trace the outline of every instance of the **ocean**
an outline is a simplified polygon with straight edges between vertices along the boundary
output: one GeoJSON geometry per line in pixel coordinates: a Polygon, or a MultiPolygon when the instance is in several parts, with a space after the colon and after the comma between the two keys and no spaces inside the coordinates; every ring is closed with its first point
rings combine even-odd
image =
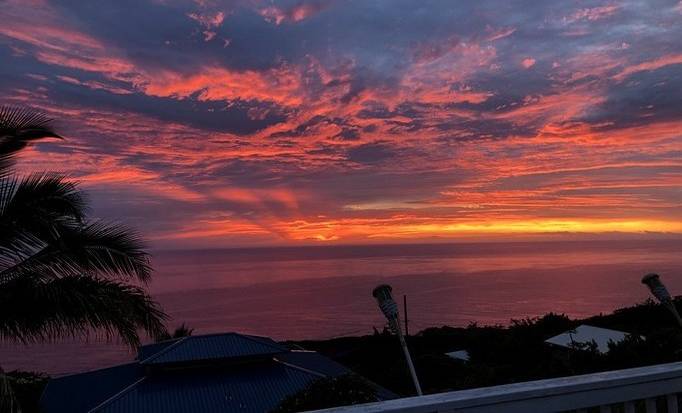
{"type": "MultiPolygon", "coordinates": [[[[350,335],[372,334],[373,327],[382,329],[384,321],[371,295],[372,288],[381,283],[389,283],[402,307],[403,294],[407,296],[410,332],[414,333],[427,327],[444,325],[465,326],[471,323],[504,325],[515,319],[539,316],[548,312],[563,313],[572,317],[585,317],[641,302],[649,296],[640,279],[645,273],[658,272],[674,295],[682,294],[682,240],[591,241],[343,246],[229,249],[215,250],[156,251],[153,260],[156,275],[148,288],[171,316],[170,328],[186,322],[197,334],[230,331],[269,336],[278,339],[322,339],[350,335]]],[[[86,339],[62,340],[56,343],[25,345],[0,343],[0,365],[6,370],[19,369],[64,374],[89,370],[132,360],[135,354],[116,341],[93,336],[86,339]]]]}

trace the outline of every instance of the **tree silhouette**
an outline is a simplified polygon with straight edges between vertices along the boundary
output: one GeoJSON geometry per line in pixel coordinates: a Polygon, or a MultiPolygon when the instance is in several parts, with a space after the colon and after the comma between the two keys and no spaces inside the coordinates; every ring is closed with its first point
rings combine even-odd
{"type": "Polygon", "coordinates": [[[175,339],[192,336],[194,329],[190,327],[183,322],[180,326],[176,327],[172,334],[168,331],[166,331],[156,337],[156,342],[167,340],[175,339]]]}
{"type": "MultiPolygon", "coordinates": [[[[140,340],[138,331],[142,330],[155,337],[165,332],[163,320],[167,317],[142,287],[151,277],[151,267],[141,239],[135,232],[123,226],[90,219],[87,214],[87,200],[75,182],[60,174],[38,173],[19,178],[13,168],[16,155],[34,141],[50,137],[62,138],[52,130],[50,119],[40,112],[22,108],[0,107],[0,340],[28,343],[84,334],[93,331],[103,332],[109,337],[118,336],[129,346],[137,346],[140,340]]],[[[0,372],[1,399],[11,390],[6,377],[0,372]]]]}

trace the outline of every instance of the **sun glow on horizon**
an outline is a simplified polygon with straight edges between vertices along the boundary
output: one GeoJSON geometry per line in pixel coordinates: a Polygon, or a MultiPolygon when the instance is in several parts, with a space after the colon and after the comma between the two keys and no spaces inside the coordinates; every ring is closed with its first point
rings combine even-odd
{"type": "Polygon", "coordinates": [[[402,240],[406,241],[430,238],[485,239],[502,239],[506,236],[552,234],[571,234],[596,235],[609,233],[636,234],[658,233],[682,236],[682,221],[649,220],[645,219],[632,220],[584,219],[546,219],[514,220],[502,219],[486,221],[452,222],[441,220],[435,223],[423,218],[415,223],[406,218],[397,219],[375,220],[370,219],[358,220],[347,219],[315,221],[273,222],[263,226],[247,222],[216,222],[197,224],[194,228],[162,235],[156,241],[165,241],[213,239],[238,234],[257,237],[273,235],[270,229],[274,229],[276,236],[283,240],[334,243],[380,240],[402,240]]]}

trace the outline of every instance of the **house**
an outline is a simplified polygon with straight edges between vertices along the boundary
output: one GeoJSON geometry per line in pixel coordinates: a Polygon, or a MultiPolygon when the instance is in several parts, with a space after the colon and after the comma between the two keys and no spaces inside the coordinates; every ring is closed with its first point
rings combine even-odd
{"type": "Polygon", "coordinates": [[[574,348],[578,345],[585,345],[592,342],[596,343],[597,349],[600,353],[607,353],[609,350],[609,342],[619,343],[629,336],[629,333],[603,328],[586,325],[581,325],[572,330],[570,330],[556,336],[550,338],[545,341],[546,343],[566,348],[574,348]]]}
{"type": "MultiPolygon", "coordinates": [[[[41,405],[46,413],[61,412],[144,412],[148,413],[163,412],[266,412],[272,410],[285,398],[300,391],[319,378],[334,377],[350,373],[345,367],[315,352],[291,349],[268,338],[234,333],[182,337],[140,347],[136,361],[124,365],[52,379],[48,384],[41,398],[41,405]]],[[[378,399],[383,400],[396,397],[387,390],[377,387],[378,399]]]]}

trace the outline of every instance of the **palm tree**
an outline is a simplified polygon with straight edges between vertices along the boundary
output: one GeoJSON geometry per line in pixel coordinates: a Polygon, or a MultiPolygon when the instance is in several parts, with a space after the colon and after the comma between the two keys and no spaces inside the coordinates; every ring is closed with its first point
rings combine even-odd
{"type": "MultiPolygon", "coordinates": [[[[28,343],[84,334],[90,331],[104,332],[108,337],[119,336],[127,345],[136,346],[140,343],[139,330],[155,337],[164,333],[164,313],[143,288],[151,274],[149,259],[139,235],[124,226],[87,219],[87,200],[74,182],[59,174],[40,173],[18,178],[13,170],[14,161],[18,152],[34,141],[48,137],[61,138],[52,130],[51,120],[41,113],[21,108],[0,107],[0,340],[28,343]]],[[[7,388],[0,382],[0,390],[7,388]]]]}
{"type": "Polygon", "coordinates": [[[191,336],[195,329],[191,328],[183,322],[180,326],[176,327],[172,334],[168,331],[157,336],[155,341],[158,342],[169,340],[182,338],[191,336]]]}

